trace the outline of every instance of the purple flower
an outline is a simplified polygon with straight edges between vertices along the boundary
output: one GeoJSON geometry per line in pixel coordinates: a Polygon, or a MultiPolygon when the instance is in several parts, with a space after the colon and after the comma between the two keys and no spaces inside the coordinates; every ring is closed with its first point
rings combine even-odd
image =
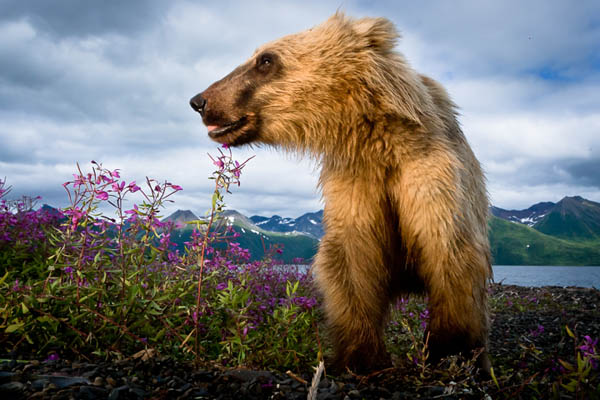
{"type": "Polygon", "coordinates": [[[100,191],[96,190],[95,192],[98,199],[103,200],[108,200],[109,197],[108,193],[104,191],[100,191]]]}
{"type": "Polygon", "coordinates": [[[536,337],[542,334],[544,331],[545,330],[543,325],[538,325],[538,327],[534,330],[530,331],[530,335],[533,337],[536,337]]]}
{"type": "Polygon", "coordinates": [[[129,190],[133,193],[137,192],[137,191],[141,190],[139,186],[137,186],[135,181],[132,181],[128,186],[129,190]]]}
{"type": "Polygon", "coordinates": [[[584,341],[583,345],[579,346],[579,350],[582,352],[583,356],[589,359],[591,364],[594,369],[598,369],[598,360],[596,356],[596,347],[598,343],[598,339],[593,340],[589,335],[584,336],[584,341]]]}
{"type": "Polygon", "coordinates": [[[228,285],[224,282],[219,282],[221,283],[217,284],[216,289],[219,290],[224,290],[227,286],[228,285]]]}
{"type": "Polygon", "coordinates": [[[125,181],[122,181],[119,185],[117,182],[113,182],[112,185],[113,190],[116,192],[120,192],[124,189],[125,185],[125,181]]]}

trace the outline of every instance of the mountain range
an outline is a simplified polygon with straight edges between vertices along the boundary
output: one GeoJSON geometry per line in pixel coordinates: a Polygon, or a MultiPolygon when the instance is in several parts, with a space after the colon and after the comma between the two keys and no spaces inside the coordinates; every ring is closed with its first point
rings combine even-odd
{"type": "MultiPolygon", "coordinates": [[[[490,207],[489,236],[494,263],[505,265],[600,265],[600,204],[580,197],[564,197],[559,203],[546,202],[538,203],[524,210],[506,210],[494,206],[490,207]]],[[[283,254],[279,257],[285,262],[290,262],[297,258],[309,261],[318,250],[318,243],[324,233],[322,221],[323,211],[307,213],[297,218],[286,218],[276,215],[269,217],[255,215],[248,218],[236,211],[230,210],[222,213],[222,221],[233,227],[240,235],[236,240],[241,246],[249,249],[254,259],[260,259],[276,244],[283,247],[283,254]]],[[[197,216],[190,211],[179,210],[165,219],[181,224],[191,220],[198,220],[197,216]]],[[[173,240],[180,245],[189,239],[192,227],[188,227],[174,231],[173,240]]]]}

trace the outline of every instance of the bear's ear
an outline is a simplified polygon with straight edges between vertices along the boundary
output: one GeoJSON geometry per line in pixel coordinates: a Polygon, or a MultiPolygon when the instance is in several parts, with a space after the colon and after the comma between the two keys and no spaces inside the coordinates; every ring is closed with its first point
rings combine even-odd
{"type": "Polygon", "coordinates": [[[363,18],[355,21],[353,27],[356,33],[362,37],[366,46],[378,50],[385,52],[392,51],[396,44],[397,40],[400,36],[396,28],[392,22],[385,18],[363,18]]]}

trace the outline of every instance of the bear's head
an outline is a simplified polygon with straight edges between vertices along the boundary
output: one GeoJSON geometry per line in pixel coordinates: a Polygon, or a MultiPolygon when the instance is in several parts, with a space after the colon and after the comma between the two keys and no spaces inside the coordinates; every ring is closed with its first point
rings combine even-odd
{"type": "Polygon", "coordinates": [[[215,141],[235,146],[255,142],[315,153],[337,145],[355,124],[369,125],[389,117],[409,120],[418,123],[419,113],[411,96],[419,91],[407,90],[406,86],[419,84],[415,74],[400,55],[393,51],[398,34],[393,24],[385,18],[352,19],[337,13],[322,24],[303,32],[287,36],[261,46],[251,58],[201,93],[192,98],[190,102],[193,109],[200,113],[209,135],[215,141]]]}

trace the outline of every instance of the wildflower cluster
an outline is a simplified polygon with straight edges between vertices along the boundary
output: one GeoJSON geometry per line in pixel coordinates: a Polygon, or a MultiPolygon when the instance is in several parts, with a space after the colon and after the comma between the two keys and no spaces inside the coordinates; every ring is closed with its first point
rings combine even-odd
{"type": "Polygon", "coordinates": [[[5,181],[0,179],[0,276],[17,268],[21,269],[20,274],[22,278],[38,277],[37,270],[29,267],[33,264],[46,264],[46,260],[49,255],[49,251],[46,240],[49,232],[57,226],[62,216],[60,212],[46,208],[34,209],[39,197],[34,198],[26,197],[10,201],[5,198],[11,188],[6,186],[5,181]]]}
{"type": "MultiPolygon", "coordinates": [[[[107,357],[120,357],[145,349],[182,358],[217,360],[233,365],[269,362],[273,365],[290,366],[315,359],[312,321],[317,317],[308,271],[290,270],[268,261],[250,262],[250,253],[234,241],[238,233],[218,218],[223,207],[222,192],[228,192],[232,184],[238,185],[244,163],[234,161],[230,151],[219,150],[219,156],[212,159],[217,167],[212,207],[207,216],[188,227],[178,226],[179,232],[191,231],[184,251],[177,250],[172,238],[175,227],[172,223],[161,221],[160,210],[181,187],[172,183],[147,178],[143,184],[122,180],[120,171],[106,168],[94,161],[88,173],[78,167],[73,179],[63,184],[71,205],[61,211],[34,210],[25,204],[2,202],[0,213],[0,257],[11,260],[0,278],[0,303],[5,304],[0,310],[0,342],[17,351],[37,354],[48,359],[74,354],[107,357]],[[16,253],[31,253],[18,248],[17,243],[43,245],[46,250],[44,261],[30,261],[30,267],[36,275],[25,275],[18,267],[21,263],[16,253]],[[142,200],[129,206],[125,206],[132,195],[142,200]],[[281,328],[271,329],[275,322],[281,328]]],[[[3,196],[9,191],[0,181],[3,196]]]]}

